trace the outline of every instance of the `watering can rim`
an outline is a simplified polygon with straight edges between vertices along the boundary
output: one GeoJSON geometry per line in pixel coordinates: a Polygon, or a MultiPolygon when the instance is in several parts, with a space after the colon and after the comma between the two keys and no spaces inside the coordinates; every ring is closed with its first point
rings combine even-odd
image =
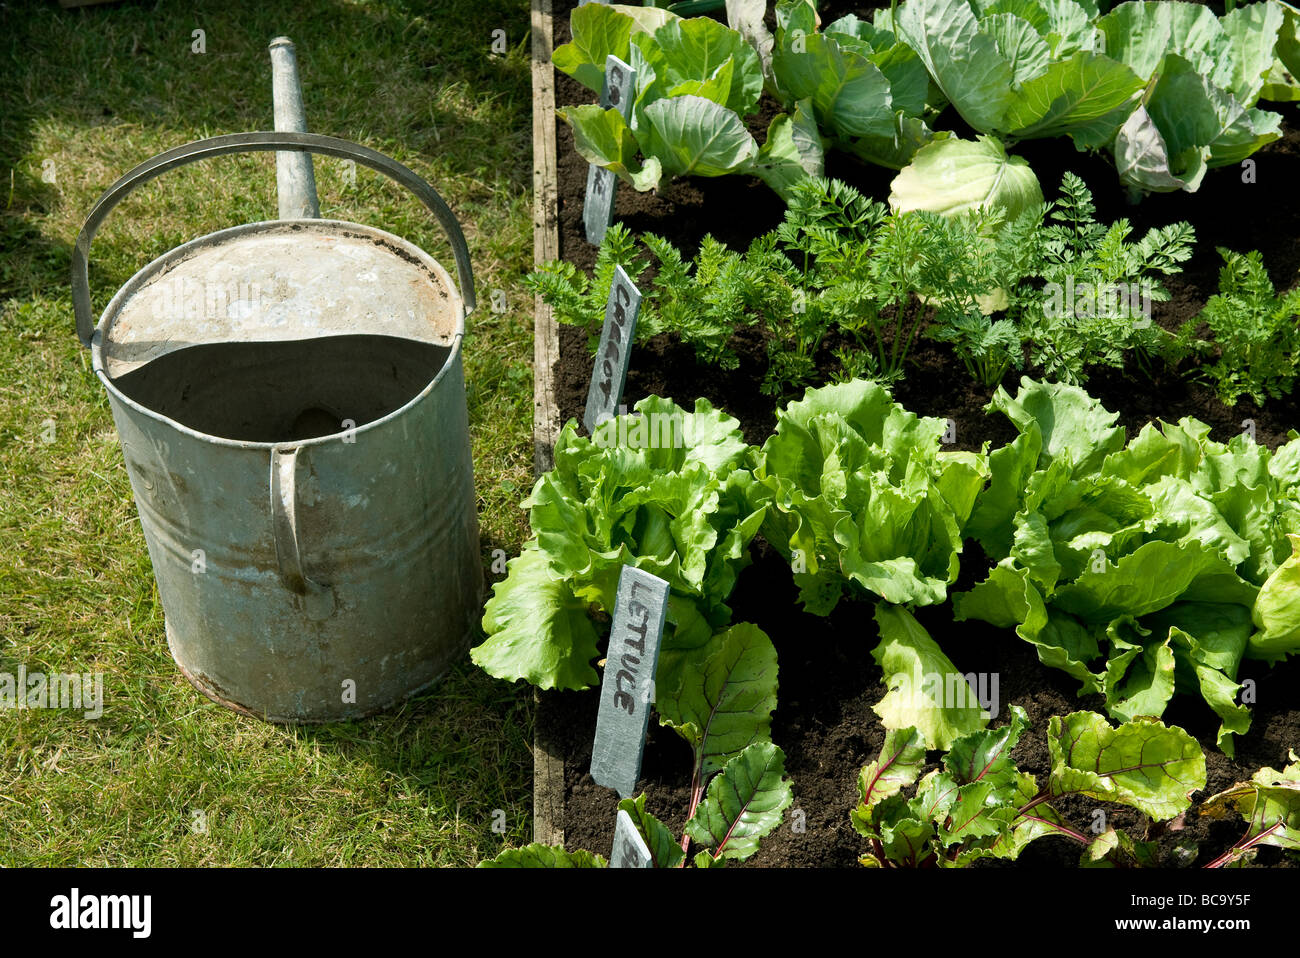
{"type": "Polygon", "coordinates": [[[178,431],[212,444],[262,450],[321,445],[345,435],[354,436],[384,425],[427,397],[440,384],[450,367],[459,359],[466,328],[466,308],[458,288],[445,268],[426,251],[410,241],[377,227],[350,221],[316,218],[278,219],[239,224],[195,238],[168,250],[142,267],[119,288],[105,308],[91,336],[92,367],[97,377],[114,398],[137,412],[178,431]],[[356,229],[396,244],[417,258],[422,266],[437,276],[453,297],[455,326],[447,343],[441,345],[450,350],[438,371],[420,391],[401,406],[382,417],[354,427],[310,439],[268,441],[236,440],[197,430],[140,403],[122,391],[107,373],[104,358],[104,338],[112,321],[120,315],[124,303],[172,260],[184,260],[191,250],[212,248],[213,242],[253,234],[267,233],[278,227],[294,225],[331,228],[338,227],[356,229]]]}
{"type": "Polygon", "coordinates": [[[355,161],[387,176],[414,193],[435,216],[450,241],[460,282],[457,287],[466,317],[476,306],[472,268],[463,232],[454,213],[434,188],[412,170],[382,153],[346,140],[310,133],[257,131],[249,133],[228,134],[186,143],[156,155],[124,174],[101,195],[84,222],[72,251],[72,294],[78,339],[85,348],[91,348],[95,332],[88,277],[90,249],[99,226],[122,199],[137,187],[171,170],[203,159],[235,153],[271,151],[317,153],[355,161]]]}
{"type": "MultiPolygon", "coordinates": [[[[180,432],[211,443],[237,448],[270,449],[318,445],[383,425],[431,393],[449,366],[459,359],[467,315],[476,307],[473,276],[463,232],[451,209],[433,187],[411,169],[382,153],[346,140],[318,134],[281,131],[258,131],[223,135],[186,143],[154,156],[125,173],[100,196],[83,225],[72,252],[72,291],[78,338],[84,347],[91,348],[95,373],[111,395],[133,409],[180,432]],[[138,186],[170,170],[204,159],[233,153],[287,151],[324,154],[355,161],[389,177],[416,195],[435,216],[451,243],[460,283],[448,284],[460,300],[458,327],[451,344],[451,352],[442,368],[420,393],[394,412],[354,429],[301,441],[260,442],[229,439],[194,430],[127,397],[113,383],[101,365],[104,313],[93,327],[88,275],[90,247],[100,224],[125,196],[138,186]]],[[[168,251],[140,270],[114,296],[104,314],[139,275],[172,251],[168,251]]],[[[418,251],[422,259],[437,264],[428,253],[398,237],[394,238],[418,251]]],[[[273,220],[227,228],[233,230],[292,220],[273,220]]],[[[347,223],[366,230],[386,232],[363,224],[347,223]]],[[[325,221],[311,217],[306,222],[319,224],[325,221]]]]}
{"type": "Polygon", "coordinates": [[[423,262],[446,274],[446,269],[419,247],[376,227],[340,220],[319,220],[305,217],[304,220],[266,220],[233,226],[191,240],[167,251],[141,268],[113,295],[91,337],[91,363],[99,380],[117,401],[156,422],[212,445],[265,450],[319,446],[338,441],[340,435],[358,435],[383,426],[423,400],[440,385],[447,372],[460,358],[460,346],[465,334],[464,304],[460,303],[455,330],[445,347],[450,350],[438,371],[420,391],[387,415],[352,428],[307,439],[279,439],[273,442],[233,439],[195,429],[135,400],[123,392],[104,367],[104,334],[110,320],[120,309],[120,300],[132,294],[148,275],[154,273],[157,264],[195,244],[229,233],[250,233],[266,227],[294,223],[354,226],[394,239],[418,254],[423,262]]]}
{"type": "MultiPolygon", "coordinates": [[[[229,251],[241,239],[273,238],[279,233],[302,234],[305,242],[317,238],[339,243],[340,248],[357,239],[363,249],[370,250],[374,247],[427,273],[432,285],[441,291],[454,319],[453,329],[440,331],[441,346],[450,343],[451,336],[465,336],[469,311],[457,285],[446,268],[428,252],[410,240],[378,227],[349,220],[314,217],[299,217],[290,219],[271,219],[238,224],[196,237],[167,250],[143,266],[117,289],[90,333],[101,332],[99,344],[90,343],[92,355],[102,355],[103,365],[110,371],[110,378],[120,378],[127,370],[116,369],[126,360],[112,355],[109,343],[124,345],[131,341],[114,335],[114,330],[133,309],[131,298],[146,291],[150,283],[176,273],[187,277],[186,265],[207,253],[229,251]]],[[[408,331],[407,335],[417,339],[423,338],[408,331]]]]}

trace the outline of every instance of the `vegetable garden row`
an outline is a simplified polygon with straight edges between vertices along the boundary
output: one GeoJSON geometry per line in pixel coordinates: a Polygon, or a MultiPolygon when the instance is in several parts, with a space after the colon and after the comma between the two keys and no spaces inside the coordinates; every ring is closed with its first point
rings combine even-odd
{"type": "Polygon", "coordinates": [[[621,267],[643,293],[624,399],[635,411],[585,431],[571,420],[555,440],[554,464],[525,500],[534,536],[493,588],[475,661],[492,675],[545,689],[540,717],[566,751],[565,845],[504,852],[495,865],[603,865],[617,807],[629,813],[655,865],[816,864],[934,867],[1025,861],[1112,866],[1294,865],[1300,845],[1300,713],[1293,654],[1300,649],[1300,436],[1293,390],[1300,363],[1300,235],[1294,230],[1300,11],[1276,0],[1241,5],[1077,0],[910,0],[872,8],[735,0],[713,17],[588,2],[557,18],[561,258],[528,278],[564,325],[554,388],[563,419],[579,420],[614,274],[621,267]],[[622,801],[586,774],[608,627],[625,565],[654,574],[670,587],[639,794],[622,801]],[[617,219],[596,249],[580,229],[588,163],[618,175],[617,219]],[[597,105],[610,55],[636,71],[631,103],[597,105]]]}

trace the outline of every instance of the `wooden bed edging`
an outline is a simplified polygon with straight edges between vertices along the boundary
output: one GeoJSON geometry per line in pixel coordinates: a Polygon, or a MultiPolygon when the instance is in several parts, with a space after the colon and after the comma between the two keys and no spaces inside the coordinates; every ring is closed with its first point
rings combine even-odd
{"type": "MultiPolygon", "coordinates": [[[[552,23],[552,0],[531,0],[531,69],[533,100],[533,192],[534,265],[559,258],[554,71],[551,60],[553,40],[552,23]]],[[[553,370],[559,349],[557,326],[551,309],[538,294],[534,300],[534,469],[538,476],[553,466],[553,444],[559,428],[558,411],[554,393],[553,370]]],[[[562,846],[564,839],[564,760],[559,750],[552,742],[541,716],[546,706],[540,692],[534,692],[534,730],[533,841],[562,846]]]]}

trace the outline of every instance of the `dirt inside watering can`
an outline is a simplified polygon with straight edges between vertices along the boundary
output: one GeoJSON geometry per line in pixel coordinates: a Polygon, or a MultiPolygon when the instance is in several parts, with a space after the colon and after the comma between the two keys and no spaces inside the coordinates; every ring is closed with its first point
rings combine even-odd
{"type": "Polygon", "coordinates": [[[405,338],[366,334],[332,336],[303,340],[198,344],[170,352],[114,380],[115,385],[129,398],[192,429],[225,439],[264,442],[304,440],[346,431],[376,420],[404,406],[427,386],[450,356],[451,348],[405,338]]]}

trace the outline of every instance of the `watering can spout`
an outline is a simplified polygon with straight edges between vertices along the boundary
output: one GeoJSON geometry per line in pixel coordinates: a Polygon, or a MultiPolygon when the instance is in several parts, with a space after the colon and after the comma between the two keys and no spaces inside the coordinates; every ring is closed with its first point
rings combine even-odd
{"type": "MultiPolygon", "coordinates": [[[[272,65],[274,120],[274,129],[278,132],[308,133],[299,79],[294,44],[288,37],[280,36],[271,41],[269,48],[272,65]]],[[[303,152],[278,152],[277,157],[277,188],[280,219],[319,218],[320,215],[311,154],[303,152]]]]}

